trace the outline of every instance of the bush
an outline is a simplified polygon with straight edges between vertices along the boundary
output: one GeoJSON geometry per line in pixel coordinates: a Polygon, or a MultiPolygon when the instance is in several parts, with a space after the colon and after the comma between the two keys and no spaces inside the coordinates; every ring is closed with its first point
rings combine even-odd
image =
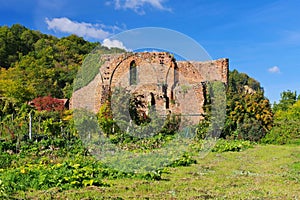
{"type": "Polygon", "coordinates": [[[6,192],[6,189],[1,179],[0,180],[0,198],[4,199],[8,199],[8,196],[6,192]]]}
{"type": "Polygon", "coordinates": [[[11,151],[15,151],[16,149],[16,140],[10,140],[6,141],[1,141],[0,146],[0,152],[11,151]]]}
{"type": "Polygon", "coordinates": [[[233,151],[237,152],[253,147],[253,146],[250,141],[236,140],[229,140],[219,139],[216,144],[212,150],[214,152],[224,152],[233,151]]]}
{"type": "Polygon", "coordinates": [[[11,155],[5,152],[0,152],[0,169],[7,168],[10,166],[13,160],[16,160],[16,156],[15,155],[11,155]]]}
{"type": "Polygon", "coordinates": [[[245,140],[253,141],[257,142],[261,140],[265,135],[265,131],[258,120],[251,118],[245,118],[243,123],[242,124],[238,124],[237,129],[238,138],[245,140]]]}
{"type": "Polygon", "coordinates": [[[196,164],[197,162],[196,160],[191,157],[188,153],[184,153],[182,157],[181,158],[174,161],[170,164],[167,166],[171,167],[186,166],[190,166],[192,164],[196,164]]]}
{"type": "Polygon", "coordinates": [[[299,99],[296,103],[291,106],[286,110],[280,110],[275,113],[274,127],[272,129],[269,134],[268,133],[262,141],[263,143],[274,144],[298,143],[300,139],[300,125],[299,127],[300,121],[300,101],[299,99]]]}

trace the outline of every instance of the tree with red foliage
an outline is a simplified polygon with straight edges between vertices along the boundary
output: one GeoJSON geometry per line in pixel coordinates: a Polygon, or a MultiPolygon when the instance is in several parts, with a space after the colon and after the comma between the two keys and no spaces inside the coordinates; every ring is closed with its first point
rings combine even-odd
{"type": "Polygon", "coordinates": [[[33,99],[32,104],[33,102],[34,107],[39,111],[44,111],[42,110],[51,111],[60,111],[64,110],[64,101],[60,99],[54,98],[49,95],[48,96],[40,97],[33,99]]]}

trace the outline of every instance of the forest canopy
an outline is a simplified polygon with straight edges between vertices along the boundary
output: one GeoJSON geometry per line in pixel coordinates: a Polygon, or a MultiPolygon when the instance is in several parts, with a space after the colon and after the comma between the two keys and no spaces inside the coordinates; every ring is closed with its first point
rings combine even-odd
{"type": "Polygon", "coordinates": [[[89,42],[75,35],[59,38],[49,35],[43,34],[38,31],[30,30],[20,24],[15,24],[10,27],[6,26],[0,27],[0,95],[2,99],[4,98],[16,103],[23,103],[31,100],[35,98],[50,95],[59,98],[71,98],[73,80],[86,55],[92,51],[96,46],[102,53],[109,53],[111,50],[97,42],[95,43],[89,42]]]}

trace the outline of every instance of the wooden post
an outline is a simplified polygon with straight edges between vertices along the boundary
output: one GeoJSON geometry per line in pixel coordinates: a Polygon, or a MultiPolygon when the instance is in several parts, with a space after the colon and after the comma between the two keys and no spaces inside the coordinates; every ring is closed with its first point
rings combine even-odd
{"type": "Polygon", "coordinates": [[[32,137],[32,120],[31,111],[29,114],[29,138],[31,141],[32,137]]]}

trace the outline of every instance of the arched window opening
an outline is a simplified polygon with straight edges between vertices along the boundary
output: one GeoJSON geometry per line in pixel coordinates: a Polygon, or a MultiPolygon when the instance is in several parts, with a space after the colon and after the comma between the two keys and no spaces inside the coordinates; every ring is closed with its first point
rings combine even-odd
{"type": "Polygon", "coordinates": [[[137,70],[136,66],[137,68],[135,61],[132,61],[130,64],[130,77],[129,79],[130,85],[137,85],[137,70]]]}

